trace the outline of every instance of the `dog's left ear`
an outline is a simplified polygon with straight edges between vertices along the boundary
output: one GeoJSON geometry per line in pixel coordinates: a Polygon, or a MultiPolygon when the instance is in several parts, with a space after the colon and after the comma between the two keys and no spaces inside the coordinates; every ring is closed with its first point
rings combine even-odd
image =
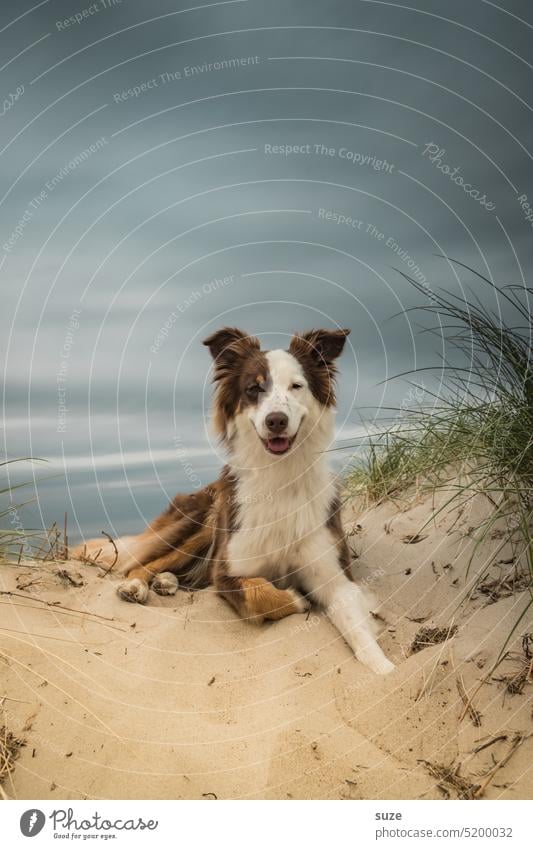
{"type": "Polygon", "coordinates": [[[305,353],[320,363],[328,365],[338,358],[342,352],[345,344],[346,338],[350,333],[349,329],[332,330],[324,329],[312,330],[304,334],[295,334],[290,342],[289,351],[295,355],[299,353],[305,353]]]}

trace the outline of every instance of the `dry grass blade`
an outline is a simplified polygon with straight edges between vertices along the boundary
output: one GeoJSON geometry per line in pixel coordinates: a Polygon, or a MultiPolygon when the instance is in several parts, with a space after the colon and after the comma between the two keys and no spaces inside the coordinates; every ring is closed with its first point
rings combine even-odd
{"type": "Polygon", "coordinates": [[[87,547],[88,546],[84,545],[83,549],[76,559],[78,559],[82,562],[90,565],[94,565],[103,568],[102,565],[98,562],[98,558],[102,552],[102,549],[99,549],[97,553],[91,557],[87,553],[87,547]]]}
{"type": "Polygon", "coordinates": [[[67,527],[68,518],[67,511],[65,511],[64,518],[63,542],[63,555],[65,560],[68,560],[69,556],[68,532],[67,527]]]}
{"type": "MultiPolygon", "coordinates": [[[[3,725],[0,729],[0,789],[2,784],[6,778],[11,779],[12,771],[14,767],[14,763],[18,756],[21,748],[25,745],[25,740],[16,737],[3,725]]],[[[2,790],[3,799],[8,798],[7,794],[2,790]]]]}
{"type": "MultiPolygon", "coordinates": [[[[437,780],[437,785],[448,799],[453,792],[457,799],[467,800],[480,799],[499,770],[505,766],[519,747],[532,735],[516,732],[513,737],[507,752],[488,772],[483,775],[481,783],[472,783],[469,779],[459,775],[461,764],[456,766],[433,763],[426,760],[419,760],[426,768],[432,777],[437,780]]],[[[498,740],[508,739],[504,734],[488,742],[476,751],[480,751],[498,740]]]]}
{"type": "Polygon", "coordinates": [[[476,784],[472,784],[468,779],[461,777],[458,773],[461,765],[456,766],[433,763],[426,760],[419,760],[418,762],[424,765],[432,777],[436,779],[439,788],[448,799],[454,792],[456,799],[469,800],[477,798],[480,786],[476,784]]]}
{"type": "MultiPolygon", "coordinates": [[[[81,574],[79,572],[73,573],[68,570],[64,568],[56,570],[57,575],[65,586],[72,586],[78,588],[84,585],[84,581],[81,574]]],[[[24,589],[21,586],[20,589],[24,589]]]]}
{"type": "Polygon", "coordinates": [[[525,687],[526,683],[532,683],[533,665],[533,658],[530,662],[525,662],[519,671],[507,679],[506,688],[507,692],[513,695],[516,694],[522,694],[525,687]]]}
{"type": "Polygon", "coordinates": [[[486,789],[496,774],[502,767],[506,765],[515,752],[523,742],[533,735],[529,734],[524,734],[517,732],[513,737],[508,751],[500,761],[496,763],[494,767],[485,775],[485,779],[476,791],[475,798],[481,798],[486,789]]]}
{"type": "Polygon", "coordinates": [[[514,653],[507,653],[502,660],[510,660],[515,663],[515,667],[508,672],[497,677],[493,676],[493,680],[505,683],[507,692],[512,695],[522,694],[526,685],[533,682],[533,655],[531,649],[533,642],[533,634],[525,633],[522,639],[522,654],[514,653]]]}
{"type": "Polygon", "coordinates": [[[426,539],[428,535],[412,534],[408,534],[402,537],[402,542],[406,544],[416,544],[426,539]]]}
{"type": "Polygon", "coordinates": [[[91,611],[72,608],[31,595],[27,594],[19,593],[8,590],[0,590],[0,595],[4,595],[8,597],[16,597],[38,602],[52,609],[52,610],[57,609],[81,615],[83,616],[94,617],[101,620],[111,622],[115,621],[114,617],[109,617],[98,614],[91,611]]]}
{"type": "Polygon", "coordinates": [[[478,593],[480,593],[488,597],[487,604],[495,603],[501,599],[509,597],[517,593],[527,590],[532,584],[532,579],[530,575],[517,573],[492,580],[486,580],[479,584],[476,589],[478,593]]]}
{"type": "Polygon", "coordinates": [[[482,678],[478,685],[471,694],[467,697],[467,701],[459,718],[459,722],[462,722],[466,714],[469,710],[472,704],[474,698],[481,689],[483,685],[487,683],[487,678],[482,678]]]}
{"type": "Polygon", "coordinates": [[[490,747],[498,742],[506,741],[508,738],[507,734],[500,734],[474,748],[472,751],[472,754],[477,754],[482,751],[489,747],[490,747]]]}
{"type": "MultiPolygon", "coordinates": [[[[466,692],[462,676],[456,678],[457,689],[467,712],[474,726],[479,727],[482,723],[481,714],[473,705],[466,692]]],[[[464,712],[463,710],[462,716],[464,716],[464,712]]]]}

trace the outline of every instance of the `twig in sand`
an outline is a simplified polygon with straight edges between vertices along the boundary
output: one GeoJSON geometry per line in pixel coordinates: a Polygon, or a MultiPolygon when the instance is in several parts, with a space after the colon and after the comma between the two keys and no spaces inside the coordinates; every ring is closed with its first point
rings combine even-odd
{"type": "Polygon", "coordinates": [[[102,578],[108,575],[117,563],[119,555],[117,547],[112,537],[106,532],[102,530],[101,534],[105,536],[108,542],[113,546],[114,552],[114,558],[112,563],[106,568],[104,568],[104,564],[100,563],[98,559],[102,553],[103,547],[98,550],[95,554],[89,555],[87,552],[87,547],[85,543],[82,552],[76,557],[82,562],[98,567],[103,570],[103,574],[98,577],[102,578]]]}
{"type": "Polygon", "coordinates": [[[407,534],[402,537],[402,542],[406,544],[415,544],[419,543],[427,538],[427,535],[423,535],[417,533],[413,534],[407,534]]]}
{"type": "Polygon", "coordinates": [[[454,791],[458,799],[466,800],[478,798],[479,785],[474,785],[467,779],[462,777],[458,774],[461,764],[458,764],[455,768],[451,765],[447,766],[443,764],[434,764],[426,760],[421,759],[417,762],[424,764],[431,776],[437,779],[437,785],[448,799],[450,796],[450,791],[454,791]]]}
{"type": "Polygon", "coordinates": [[[529,633],[525,633],[522,637],[522,650],[523,654],[507,652],[503,655],[493,667],[490,673],[493,673],[498,666],[506,660],[511,660],[518,664],[518,667],[498,677],[492,675],[492,680],[502,682],[506,684],[506,691],[512,695],[518,694],[522,694],[526,684],[533,683],[533,654],[530,647],[533,645],[533,634],[529,633]]]}
{"type": "Polygon", "coordinates": [[[461,723],[467,712],[469,715],[471,720],[476,727],[481,726],[481,713],[472,705],[473,696],[477,693],[479,688],[475,690],[471,697],[468,696],[462,675],[457,674],[454,655],[453,648],[450,648],[450,658],[453,671],[456,676],[456,683],[458,691],[464,706],[463,710],[460,715],[458,722],[461,723]]]}
{"type": "Polygon", "coordinates": [[[64,559],[67,560],[69,559],[69,547],[68,543],[67,520],[68,516],[65,510],[64,516],[64,520],[63,543],[63,551],[64,559]]]}
{"type": "Polygon", "coordinates": [[[511,671],[498,677],[493,676],[493,680],[505,683],[507,692],[512,695],[522,694],[526,684],[533,683],[533,657],[529,657],[525,651],[523,655],[507,653],[502,660],[511,659],[519,666],[511,671]]]}
{"type": "Polygon", "coordinates": [[[472,754],[477,754],[483,750],[491,746],[497,742],[505,741],[509,738],[507,734],[502,734],[497,736],[478,746],[472,750],[472,754]]]}
{"type": "Polygon", "coordinates": [[[463,711],[461,713],[459,717],[459,724],[463,720],[471,705],[474,698],[477,694],[483,685],[483,684],[487,683],[488,679],[486,676],[485,678],[481,679],[478,685],[469,696],[467,694],[467,700],[464,705],[463,711]]]}
{"type": "Polygon", "coordinates": [[[19,703],[24,703],[28,704],[32,703],[28,700],[19,699],[5,695],[1,695],[3,696],[0,696],[0,703],[1,701],[0,707],[2,707],[5,700],[13,701],[19,703]]]}
{"type": "MultiPolygon", "coordinates": [[[[33,605],[24,604],[11,600],[9,601],[0,601],[0,605],[8,605],[14,607],[20,607],[29,610],[48,611],[52,611],[57,615],[77,616],[82,612],[80,611],[63,608],[57,604],[52,604],[41,607],[33,605]]],[[[120,627],[115,624],[109,624],[108,622],[104,622],[104,626],[108,628],[126,633],[127,629],[120,627]]],[[[95,614],[88,612],[86,613],[90,616],[95,614]]],[[[94,625],[94,620],[90,620],[94,625]]]]}
{"type": "Polygon", "coordinates": [[[102,564],[98,563],[98,558],[102,552],[102,548],[100,548],[96,554],[92,558],[86,553],[87,549],[85,544],[82,552],[79,556],[80,561],[85,563],[103,568],[102,564]]]}
{"type": "Polygon", "coordinates": [[[39,597],[21,593],[14,592],[9,590],[0,590],[0,595],[4,595],[10,597],[17,597],[34,601],[39,602],[52,609],[64,610],[86,616],[91,616],[106,621],[114,622],[115,621],[113,617],[107,617],[91,611],[85,611],[65,606],[55,602],[48,601],[39,597]]]}
{"type": "Polygon", "coordinates": [[[476,592],[487,596],[486,605],[495,603],[501,599],[509,597],[517,593],[522,592],[530,587],[532,582],[531,576],[518,573],[514,570],[512,574],[508,573],[501,577],[491,580],[485,580],[476,587],[476,592]]]}
{"type": "Polygon", "coordinates": [[[22,573],[16,576],[16,585],[18,590],[24,590],[28,588],[42,583],[41,579],[31,574],[26,573],[22,573]]]}
{"type": "Polygon", "coordinates": [[[478,727],[482,725],[481,714],[472,704],[466,692],[462,675],[456,677],[456,684],[458,692],[465,707],[474,726],[478,727]]]}
{"type": "Polygon", "coordinates": [[[104,577],[109,574],[115,565],[117,561],[119,556],[117,548],[115,543],[111,536],[106,532],[102,530],[101,534],[105,536],[114,548],[115,556],[113,561],[102,577],[104,577]]]}
{"type": "Polygon", "coordinates": [[[28,637],[34,638],[47,639],[69,643],[79,646],[81,642],[77,639],[70,639],[62,637],[58,637],[53,635],[42,634],[34,631],[30,632],[26,630],[20,629],[7,628],[0,625],[0,632],[5,632],[9,633],[22,634],[28,637]]]}
{"type": "Polygon", "coordinates": [[[47,541],[47,539],[45,539],[39,546],[36,551],[34,555],[34,560],[39,560],[40,558],[41,553],[45,546],[47,541]]]}
{"type": "Polygon", "coordinates": [[[25,740],[15,737],[4,725],[0,729],[0,787],[4,799],[9,798],[1,786],[3,781],[7,776],[12,783],[11,776],[15,761],[19,754],[20,749],[25,745],[25,740]]]}
{"type": "Polygon", "coordinates": [[[46,560],[50,559],[54,560],[57,558],[54,554],[54,548],[57,544],[58,537],[59,533],[57,529],[57,524],[55,521],[50,528],[46,532],[46,542],[49,547],[49,552],[45,555],[43,559],[46,560]],[[52,534],[55,533],[54,539],[52,539],[52,534]]]}
{"type": "Polygon", "coordinates": [[[444,642],[441,649],[436,658],[432,669],[427,679],[424,679],[424,682],[419,691],[415,699],[415,702],[419,702],[429,688],[429,695],[436,680],[436,674],[439,667],[442,663],[444,665],[448,661],[442,661],[442,656],[446,647],[448,646],[453,668],[454,664],[452,646],[444,642]]]}
{"type": "Polygon", "coordinates": [[[506,765],[514,753],[525,740],[532,736],[531,734],[524,734],[517,732],[513,737],[508,751],[500,761],[496,763],[494,767],[487,773],[483,782],[477,789],[475,796],[475,798],[480,798],[497,772],[504,766],[506,765]]]}
{"type": "MultiPolygon", "coordinates": [[[[84,585],[83,579],[80,573],[73,574],[66,569],[57,569],[55,573],[61,580],[66,586],[72,586],[78,588],[84,585]]],[[[20,587],[21,590],[25,587],[20,587]]]]}

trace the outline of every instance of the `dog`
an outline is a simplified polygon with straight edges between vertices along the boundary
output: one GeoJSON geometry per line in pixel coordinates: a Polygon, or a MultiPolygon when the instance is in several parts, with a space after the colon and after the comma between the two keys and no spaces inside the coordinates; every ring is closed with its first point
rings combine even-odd
{"type": "Polygon", "coordinates": [[[79,547],[75,555],[111,564],[118,555],[120,569],[125,579],[118,587],[118,594],[128,602],[147,603],[150,588],[162,595],[174,595],[179,585],[196,588],[211,586],[244,618],[257,622],[279,619],[309,610],[311,600],[321,606],[359,660],[376,674],[385,674],[395,668],[377,644],[365,595],[351,577],[349,552],[341,522],[339,489],[329,468],[325,451],[333,441],[337,363],[350,330],[317,329],[291,337],[288,350],[262,350],[258,339],[236,328],[223,327],[204,341],[214,361],[214,427],[227,451],[228,461],[217,481],[191,494],[176,496],[165,511],[139,535],[116,541],[116,553],[97,539],[79,547]]]}

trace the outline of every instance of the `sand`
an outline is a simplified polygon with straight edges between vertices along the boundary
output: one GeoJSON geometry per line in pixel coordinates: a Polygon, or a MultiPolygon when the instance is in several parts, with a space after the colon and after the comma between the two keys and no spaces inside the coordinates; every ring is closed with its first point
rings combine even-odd
{"type": "MultiPolygon", "coordinates": [[[[462,511],[446,509],[423,529],[435,506],[434,497],[412,492],[407,501],[363,509],[354,501],[345,510],[345,525],[355,557],[354,572],[375,594],[381,645],[398,669],[383,679],[371,674],[355,660],[345,643],[318,610],[259,627],[242,621],[210,590],[162,598],[151,593],[148,606],[126,604],[114,593],[118,578],[94,566],[73,561],[0,564],[0,723],[27,742],[2,788],[9,797],[23,799],[188,798],[419,799],[478,795],[488,799],[533,797],[532,684],[525,682],[521,693],[508,693],[505,681],[493,680],[521,667],[521,635],[533,630],[532,615],[525,615],[506,648],[514,654],[488,675],[530,595],[521,585],[474,597],[458,607],[469,583],[503,542],[496,525],[489,540],[477,547],[472,531],[491,507],[481,495],[462,511]],[[410,654],[410,647],[421,626],[458,630],[451,639],[410,654]],[[461,690],[474,695],[470,712],[464,713],[461,690]],[[57,573],[66,569],[75,583],[57,573]]],[[[513,563],[499,563],[490,574],[499,577],[514,569],[513,563]]],[[[506,544],[496,558],[509,561],[512,554],[506,544]]]]}

